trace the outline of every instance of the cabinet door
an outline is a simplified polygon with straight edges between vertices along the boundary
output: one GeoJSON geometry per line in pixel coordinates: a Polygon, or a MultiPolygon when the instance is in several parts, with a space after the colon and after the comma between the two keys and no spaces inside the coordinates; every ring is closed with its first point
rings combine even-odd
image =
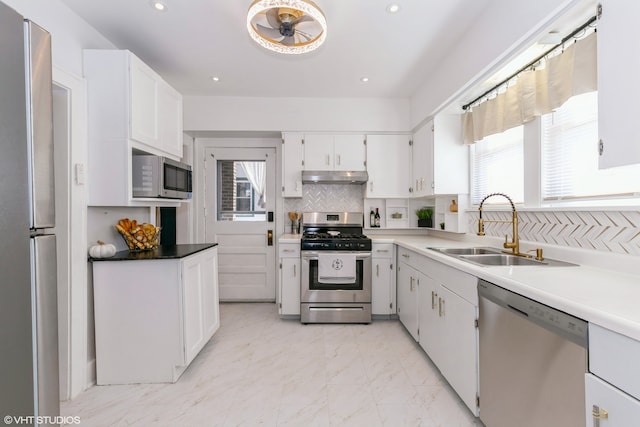
{"type": "Polygon", "coordinates": [[[303,145],[302,143],[303,137],[301,133],[283,133],[283,166],[282,183],[283,181],[282,193],[283,197],[302,197],[302,187],[301,174],[303,167],[303,145]]]}
{"type": "Polygon", "coordinates": [[[367,135],[367,169],[369,176],[366,193],[366,198],[405,198],[410,196],[409,189],[411,185],[411,161],[409,139],[409,135],[367,135]]]}
{"type": "Polygon", "coordinates": [[[183,119],[182,98],[181,94],[164,82],[159,82],[158,99],[159,135],[160,148],[165,152],[174,156],[178,159],[182,157],[183,151],[183,119]]]}
{"type": "Polygon", "coordinates": [[[586,427],[624,427],[637,425],[640,418],[640,402],[622,391],[591,374],[585,374],[586,416],[586,427]],[[603,415],[606,411],[606,417],[603,415]]]}
{"type": "Polygon", "coordinates": [[[304,134],[304,170],[334,170],[334,152],[333,135],[325,134],[304,134]]]}
{"type": "Polygon", "coordinates": [[[417,341],[419,340],[418,333],[418,315],[417,311],[418,297],[418,276],[417,271],[405,263],[401,262],[398,266],[398,271],[396,287],[397,287],[397,306],[399,318],[402,323],[413,338],[417,341]]]}
{"type": "Polygon", "coordinates": [[[419,307],[419,316],[420,345],[436,365],[439,365],[443,353],[442,344],[442,338],[441,323],[439,319],[438,311],[439,307],[438,302],[441,296],[438,283],[426,275],[422,274],[420,278],[419,307]]]}
{"type": "Polygon", "coordinates": [[[388,315],[393,313],[392,286],[393,283],[392,278],[392,266],[391,259],[387,258],[372,258],[372,314],[388,315]]]}
{"type": "Polygon", "coordinates": [[[192,256],[186,258],[182,263],[183,307],[184,332],[183,336],[185,357],[185,365],[190,363],[204,345],[205,343],[204,319],[204,313],[202,309],[202,301],[205,296],[205,278],[206,274],[203,270],[203,265],[200,261],[200,257],[196,256],[192,256]]]}
{"type": "Polygon", "coordinates": [[[334,170],[351,171],[362,171],[366,169],[365,162],[366,152],[366,148],[363,135],[334,135],[334,170]]]}
{"type": "Polygon", "coordinates": [[[280,276],[280,294],[279,315],[300,315],[300,258],[281,258],[280,263],[281,267],[280,276]]]}
{"type": "Polygon", "coordinates": [[[413,190],[412,197],[421,197],[433,194],[432,181],[433,183],[433,121],[430,121],[413,135],[412,156],[412,171],[413,175],[412,186],[413,190]]]}
{"type": "Polygon", "coordinates": [[[458,114],[442,114],[436,116],[432,124],[432,131],[430,155],[427,160],[429,169],[428,175],[431,179],[431,194],[464,194],[468,193],[469,176],[468,171],[469,154],[468,147],[463,144],[461,118],[458,114]]]}
{"type": "Polygon", "coordinates": [[[462,400],[475,415],[477,410],[476,403],[476,394],[478,390],[477,349],[476,307],[440,284],[438,300],[438,315],[440,322],[441,342],[441,356],[436,363],[443,375],[462,400]]]}
{"type": "Polygon", "coordinates": [[[158,110],[158,78],[154,71],[133,55],[129,55],[130,63],[130,100],[131,116],[130,120],[131,134],[131,138],[142,143],[146,144],[155,148],[159,148],[158,110]]]}
{"type": "Polygon", "coordinates": [[[630,51],[622,53],[620,49],[621,41],[637,39],[635,23],[640,14],[640,2],[635,1],[627,2],[608,0],[601,0],[602,14],[598,22],[598,51],[597,55],[598,81],[598,125],[599,137],[603,145],[603,150],[599,160],[599,168],[605,168],[640,163],[640,130],[635,121],[636,101],[640,95],[640,85],[629,83],[635,81],[637,71],[640,67],[640,56],[635,48],[629,45],[630,51]]]}
{"type": "Polygon", "coordinates": [[[201,303],[204,336],[205,342],[209,340],[218,329],[220,325],[219,304],[218,279],[218,262],[217,249],[213,249],[205,252],[200,256],[200,262],[203,275],[203,282],[202,286],[203,292],[203,297],[201,303]]]}

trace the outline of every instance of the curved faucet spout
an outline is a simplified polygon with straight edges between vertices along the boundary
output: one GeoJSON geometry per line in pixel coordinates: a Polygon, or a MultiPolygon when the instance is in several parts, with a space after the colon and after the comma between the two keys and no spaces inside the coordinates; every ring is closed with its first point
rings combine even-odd
{"type": "Polygon", "coordinates": [[[511,254],[526,257],[531,257],[531,255],[520,253],[519,249],[518,220],[517,212],[514,203],[510,197],[503,193],[491,193],[483,198],[479,205],[478,236],[485,236],[484,227],[484,222],[511,222],[513,231],[511,243],[508,240],[508,236],[505,236],[505,242],[503,246],[506,249],[511,249],[511,254]],[[482,217],[482,208],[485,201],[489,198],[495,196],[502,196],[508,200],[512,209],[512,221],[502,220],[484,220],[482,217]]]}

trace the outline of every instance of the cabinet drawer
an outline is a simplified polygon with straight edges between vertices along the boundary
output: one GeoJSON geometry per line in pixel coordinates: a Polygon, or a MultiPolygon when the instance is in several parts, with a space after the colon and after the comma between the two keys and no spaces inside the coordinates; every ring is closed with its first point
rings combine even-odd
{"type": "Polygon", "coordinates": [[[426,257],[415,252],[398,246],[398,262],[403,262],[418,270],[422,270],[420,266],[423,266],[427,259],[426,257]]]}
{"type": "Polygon", "coordinates": [[[640,415],[640,401],[637,400],[591,374],[585,374],[586,415],[586,427],[624,427],[637,425],[640,415]],[[599,411],[606,411],[606,418],[596,418],[593,413],[598,414],[599,411]]]}
{"type": "Polygon", "coordinates": [[[477,307],[478,305],[477,282],[476,277],[458,270],[436,261],[428,259],[421,268],[422,272],[436,281],[444,285],[450,290],[477,307]]]}
{"type": "Polygon", "coordinates": [[[393,246],[395,245],[391,244],[372,244],[372,258],[392,258],[393,252],[393,246]]]}
{"type": "Polygon", "coordinates": [[[589,371],[640,400],[640,366],[637,362],[640,358],[640,342],[589,322],[589,371]]]}
{"type": "Polygon", "coordinates": [[[279,251],[279,258],[300,258],[300,244],[280,244],[279,251]]]}

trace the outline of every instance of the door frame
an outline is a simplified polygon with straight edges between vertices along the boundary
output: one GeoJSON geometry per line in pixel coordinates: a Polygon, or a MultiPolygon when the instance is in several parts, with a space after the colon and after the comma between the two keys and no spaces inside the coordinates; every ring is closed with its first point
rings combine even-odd
{"type": "Polygon", "coordinates": [[[278,239],[283,234],[284,226],[283,211],[282,184],[282,145],[283,141],[281,137],[257,136],[253,138],[248,138],[245,132],[238,132],[237,138],[227,132],[224,136],[194,137],[193,182],[193,207],[195,238],[194,243],[207,243],[205,237],[205,151],[210,148],[240,148],[255,149],[274,148],[276,152],[275,195],[273,231],[274,229],[275,271],[274,282],[276,286],[276,299],[279,270],[279,250],[278,239]]]}

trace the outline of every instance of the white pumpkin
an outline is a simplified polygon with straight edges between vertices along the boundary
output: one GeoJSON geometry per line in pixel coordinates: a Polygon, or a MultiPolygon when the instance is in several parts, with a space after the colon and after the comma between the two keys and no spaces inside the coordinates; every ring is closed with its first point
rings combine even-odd
{"type": "Polygon", "coordinates": [[[114,245],[98,240],[97,243],[89,248],[89,255],[94,258],[106,258],[114,256],[116,252],[116,249],[114,245]]]}

